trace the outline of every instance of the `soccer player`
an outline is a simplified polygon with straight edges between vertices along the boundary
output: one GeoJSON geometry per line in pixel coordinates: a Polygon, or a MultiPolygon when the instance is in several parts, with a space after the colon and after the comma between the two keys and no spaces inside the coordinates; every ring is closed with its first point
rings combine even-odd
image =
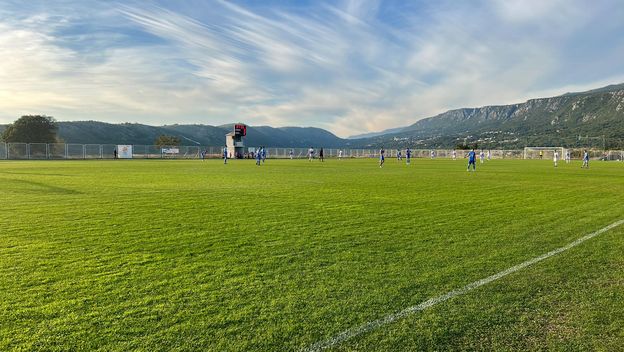
{"type": "Polygon", "coordinates": [[[480,161],[480,163],[484,163],[484,161],[485,155],[483,150],[481,150],[479,155],[480,161]]]}
{"type": "Polygon", "coordinates": [[[264,164],[267,155],[266,150],[264,146],[262,146],[261,149],[261,153],[262,163],[264,164]]]}
{"type": "Polygon", "coordinates": [[[568,162],[568,165],[571,161],[571,153],[569,149],[567,149],[565,155],[565,160],[567,164],[568,162]]]}
{"type": "Polygon", "coordinates": [[[290,149],[289,154],[290,159],[292,160],[294,155],[294,150],[292,149],[290,149]]]}
{"type": "Polygon", "coordinates": [[[228,154],[228,150],[227,146],[228,145],[224,146],[223,150],[223,154],[224,164],[227,164],[228,154]]]}
{"type": "Polygon", "coordinates": [[[584,150],[583,159],[583,163],[581,167],[582,168],[589,168],[589,155],[587,150],[584,150]]]}
{"type": "Polygon", "coordinates": [[[380,160],[379,158],[380,164],[380,168],[382,167],[385,161],[385,150],[382,148],[380,151],[380,160]]]}
{"type": "Polygon", "coordinates": [[[256,151],[255,155],[256,165],[259,166],[260,166],[261,162],[261,148],[258,148],[256,151]]]}
{"type": "Polygon", "coordinates": [[[402,161],[402,157],[401,150],[397,149],[397,161],[400,161],[398,162],[402,161]]]}
{"type": "Polygon", "coordinates": [[[205,159],[206,154],[206,150],[202,150],[200,154],[202,161],[206,160],[205,159]]]}
{"type": "Polygon", "coordinates": [[[341,150],[339,150],[338,153],[338,159],[341,160],[343,155],[343,151],[341,150]]]}
{"type": "Polygon", "coordinates": [[[472,164],[473,170],[474,171],[476,171],[476,154],[473,148],[469,153],[468,156],[469,159],[467,171],[470,171],[470,167],[472,164]]]}
{"type": "Polygon", "coordinates": [[[410,165],[411,161],[411,152],[410,148],[407,148],[406,151],[406,164],[409,165],[410,165]]]}
{"type": "Polygon", "coordinates": [[[322,147],[321,147],[319,151],[319,161],[324,162],[324,151],[322,147]]]}
{"type": "Polygon", "coordinates": [[[309,162],[310,160],[311,162],[314,156],[314,150],[311,146],[308,151],[309,162]]]}
{"type": "Polygon", "coordinates": [[[434,159],[435,155],[435,153],[433,149],[430,151],[430,158],[433,159],[434,159]]]}
{"type": "Polygon", "coordinates": [[[456,160],[457,155],[456,150],[453,150],[452,153],[452,159],[455,160],[456,160]]]}
{"type": "Polygon", "coordinates": [[[554,167],[557,167],[558,159],[559,159],[559,155],[557,150],[555,150],[553,155],[554,167]]]}
{"type": "Polygon", "coordinates": [[[543,159],[543,151],[540,150],[539,154],[539,158],[542,159],[543,159]]]}
{"type": "Polygon", "coordinates": [[[490,161],[491,159],[491,152],[492,151],[488,150],[487,155],[487,160],[490,161]]]}

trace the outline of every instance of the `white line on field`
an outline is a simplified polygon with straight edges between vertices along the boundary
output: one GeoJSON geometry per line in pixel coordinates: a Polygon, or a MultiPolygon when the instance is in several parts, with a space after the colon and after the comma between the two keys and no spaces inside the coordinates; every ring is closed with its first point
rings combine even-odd
{"type": "Polygon", "coordinates": [[[320,351],[337,345],[356,336],[369,332],[385,325],[389,324],[414,313],[422,311],[437,304],[466,293],[479,287],[494,281],[558,254],[563,252],[605,232],[624,224],[624,218],[611,224],[599,230],[584,236],[564,246],[514,266],[495,274],[467,285],[463,287],[423,302],[387,316],[344,331],[327,340],[321,341],[314,344],[303,350],[309,352],[320,351]]]}

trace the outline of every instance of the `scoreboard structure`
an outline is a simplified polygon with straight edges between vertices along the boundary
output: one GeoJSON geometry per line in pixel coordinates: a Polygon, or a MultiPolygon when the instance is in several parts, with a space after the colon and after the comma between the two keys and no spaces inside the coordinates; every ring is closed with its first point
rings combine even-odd
{"type": "Polygon", "coordinates": [[[245,153],[245,149],[243,137],[245,137],[247,133],[247,126],[243,124],[235,124],[233,132],[226,134],[226,144],[228,151],[228,158],[244,158],[245,153]]]}
{"type": "Polygon", "coordinates": [[[234,127],[234,132],[236,136],[242,136],[242,137],[246,136],[247,128],[247,126],[243,124],[235,124],[234,127]]]}

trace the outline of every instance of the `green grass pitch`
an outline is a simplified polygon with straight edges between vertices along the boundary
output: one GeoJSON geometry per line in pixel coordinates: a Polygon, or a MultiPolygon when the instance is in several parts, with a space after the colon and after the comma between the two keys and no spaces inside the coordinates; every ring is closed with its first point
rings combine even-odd
{"type": "MultiPolygon", "coordinates": [[[[223,162],[217,160],[151,161],[2,161],[0,165],[0,350],[170,351],[199,350],[234,351],[301,350],[349,329],[436,297],[567,244],[624,217],[624,163],[592,162],[590,170],[580,169],[580,161],[554,168],[551,161],[496,160],[477,165],[477,173],[466,173],[466,161],[414,159],[410,167],[389,158],[381,170],[376,159],[336,161],[272,160],[257,168],[252,160],[223,162]]],[[[617,350],[624,345],[624,225],[556,256],[470,292],[339,344],[334,350],[536,350],[617,350]]]]}

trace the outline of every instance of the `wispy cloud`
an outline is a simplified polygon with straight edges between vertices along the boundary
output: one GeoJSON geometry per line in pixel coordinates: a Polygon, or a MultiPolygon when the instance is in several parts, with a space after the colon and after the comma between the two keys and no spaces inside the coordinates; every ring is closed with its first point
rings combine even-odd
{"type": "Polygon", "coordinates": [[[49,2],[7,3],[0,6],[0,122],[9,122],[24,113],[47,113],[62,119],[99,119],[107,121],[133,121],[156,124],[171,123],[223,123],[242,120],[252,124],[323,126],[342,136],[409,124],[450,108],[515,102],[546,93],[561,93],[572,87],[582,89],[623,79],[624,69],[621,59],[624,48],[623,9],[614,1],[508,1],[488,0],[465,2],[395,2],[348,0],[307,5],[287,6],[222,1],[153,3],[87,3],[79,1],[61,1],[50,7],[49,2]],[[610,39],[601,45],[600,38],[610,39]]]}

